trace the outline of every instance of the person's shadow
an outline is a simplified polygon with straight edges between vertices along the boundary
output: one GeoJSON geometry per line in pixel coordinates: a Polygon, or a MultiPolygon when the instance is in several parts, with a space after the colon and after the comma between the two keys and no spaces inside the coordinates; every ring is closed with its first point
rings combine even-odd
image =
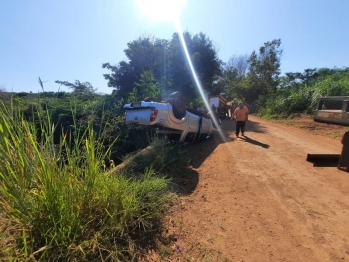
{"type": "Polygon", "coordinates": [[[243,137],[239,137],[240,139],[245,141],[246,142],[259,146],[264,147],[262,148],[267,148],[271,147],[267,144],[262,143],[256,140],[250,138],[246,136],[241,136],[243,137]]]}

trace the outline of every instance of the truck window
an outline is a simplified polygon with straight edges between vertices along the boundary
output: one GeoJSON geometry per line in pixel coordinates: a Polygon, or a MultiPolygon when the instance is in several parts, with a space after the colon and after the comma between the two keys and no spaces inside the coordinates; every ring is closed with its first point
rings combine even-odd
{"type": "Polygon", "coordinates": [[[341,100],[322,100],[324,101],[320,101],[319,106],[319,110],[342,110],[343,105],[343,101],[341,100]]]}

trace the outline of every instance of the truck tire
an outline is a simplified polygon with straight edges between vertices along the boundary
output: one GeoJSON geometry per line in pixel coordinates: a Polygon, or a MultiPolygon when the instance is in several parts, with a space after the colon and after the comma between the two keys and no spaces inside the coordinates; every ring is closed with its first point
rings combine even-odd
{"type": "Polygon", "coordinates": [[[167,101],[172,105],[173,111],[174,116],[178,119],[182,119],[185,116],[186,112],[185,99],[184,94],[178,91],[176,92],[171,93],[167,101]]]}

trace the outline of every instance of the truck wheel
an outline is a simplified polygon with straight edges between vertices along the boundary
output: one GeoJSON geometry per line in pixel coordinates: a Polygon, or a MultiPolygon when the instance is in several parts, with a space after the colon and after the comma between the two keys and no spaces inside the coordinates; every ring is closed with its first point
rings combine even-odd
{"type": "Polygon", "coordinates": [[[173,109],[173,113],[176,118],[181,119],[185,116],[186,112],[185,99],[184,94],[178,91],[176,92],[171,93],[168,99],[168,103],[170,103],[171,104],[173,109]]]}

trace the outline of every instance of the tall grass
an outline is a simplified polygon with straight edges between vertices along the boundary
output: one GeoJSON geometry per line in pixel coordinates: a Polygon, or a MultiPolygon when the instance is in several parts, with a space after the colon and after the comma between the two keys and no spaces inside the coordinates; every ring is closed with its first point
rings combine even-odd
{"type": "Polygon", "coordinates": [[[37,112],[37,124],[25,120],[20,113],[15,114],[2,106],[0,113],[0,217],[7,223],[0,225],[0,260],[75,261],[107,260],[112,261],[129,261],[138,256],[140,251],[139,246],[160,229],[162,218],[169,200],[168,180],[156,176],[153,168],[145,168],[142,175],[133,176],[124,172],[110,173],[106,168],[112,144],[108,147],[103,146],[103,127],[98,134],[92,128],[91,122],[81,131],[77,125],[72,127],[73,131],[62,135],[59,147],[55,147],[53,137],[55,127],[46,111],[37,112]]]}

